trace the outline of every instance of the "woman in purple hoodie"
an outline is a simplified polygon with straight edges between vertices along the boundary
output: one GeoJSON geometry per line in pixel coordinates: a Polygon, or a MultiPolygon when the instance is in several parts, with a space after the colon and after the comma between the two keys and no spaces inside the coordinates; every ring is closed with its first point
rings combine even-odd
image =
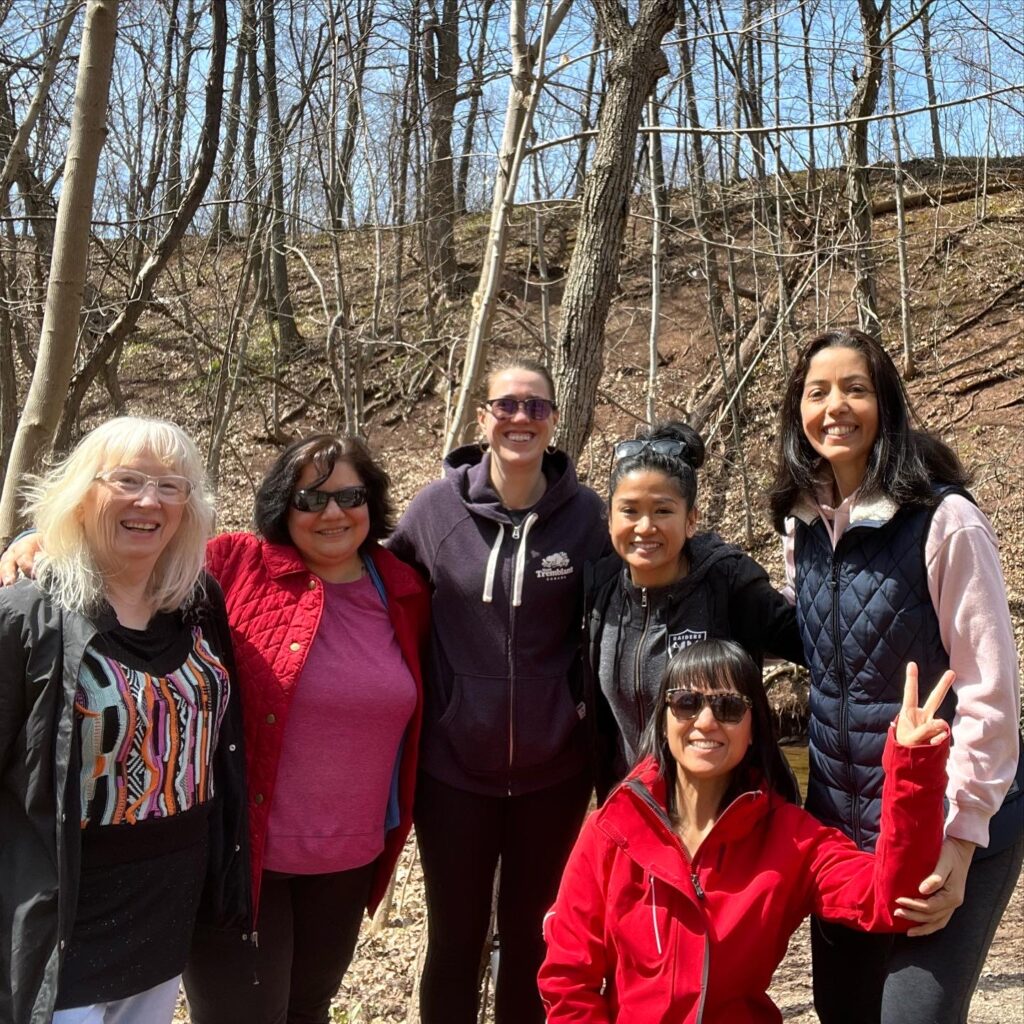
{"type": "Polygon", "coordinates": [[[544,954],[541,920],[556,895],[560,874],[583,819],[591,789],[580,658],[583,564],[604,554],[608,543],[602,500],[578,482],[571,460],[552,445],[558,418],[551,375],[542,364],[521,358],[491,371],[477,417],[484,440],[449,453],[443,479],[427,486],[414,498],[392,537],[389,549],[424,572],[432,586],[432,635],[425,677],[425,707],[414,818],[425,878],[430,940],[419,993],[422,1024],[476,1024],[480,959],[487,932],[496,867],[501,863],[497,921],[501,958],[495,1001],[497,1024],[541,1024],[545,1018],[535,979],[544,954]]]}

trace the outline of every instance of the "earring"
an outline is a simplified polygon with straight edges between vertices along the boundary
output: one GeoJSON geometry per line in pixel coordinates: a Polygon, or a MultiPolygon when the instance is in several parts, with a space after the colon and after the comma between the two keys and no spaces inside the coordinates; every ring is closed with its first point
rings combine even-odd
{"type": "Polygon", "coordinates": [[[556,445],[552,442],[546,446],[545,451],[550,455],[555,454],[558,450],[556,445]]]}
{"type": "Polygon", "coordinates": [[[484,439],[480,439],[477,443],[481,453],[486,453],[489,447],[489,442],[484,439]]]}

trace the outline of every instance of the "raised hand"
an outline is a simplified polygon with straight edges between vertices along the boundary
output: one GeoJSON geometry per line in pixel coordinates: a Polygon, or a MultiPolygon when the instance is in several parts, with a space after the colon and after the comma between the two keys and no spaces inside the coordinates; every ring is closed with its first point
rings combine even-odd
{"type": "Polygon", "coordinates": [[[945,672],[927,698],[923,707],[919,707],[918,676],[918,665],[914,662],[909,662],[906,668],[905,686],[903,704],[896,723],[896,739],[901,746],[910,746],[941,743],[949,730],[948,723],[934,716],[956,678],[952,669],[945,672]]]}

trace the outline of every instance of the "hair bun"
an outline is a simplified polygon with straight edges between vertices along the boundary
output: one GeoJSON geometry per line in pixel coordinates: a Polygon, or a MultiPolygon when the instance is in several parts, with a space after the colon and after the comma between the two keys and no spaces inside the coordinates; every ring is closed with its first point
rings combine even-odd
{"type": "Polygon", "coordinates": [[[699,433],[687,424],[680,421],[668,421],[657,424],[646,436],[648,440],[668,439],[677,440],[683,444],[684,448],[679,457],[695,470],[699,470],[703,465],[705,460],[705,444],[699,433]]]}

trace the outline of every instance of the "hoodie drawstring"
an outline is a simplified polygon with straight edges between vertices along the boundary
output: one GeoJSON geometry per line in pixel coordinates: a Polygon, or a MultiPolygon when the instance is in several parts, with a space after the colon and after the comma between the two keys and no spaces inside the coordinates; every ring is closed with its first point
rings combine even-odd
{"type": "Polygon", "coordinates": [[[527,515],[522,524],[520,536],[520,544],[516,555],[513,588],[512,606],[517,607],[521,606],[522,597],[523,581],[525,573],[525,565],[527,554],[527,541],[529,530],[539,517],[532,512],[527,515]]]}
{"type": "Polygon", "coordinates": [[[655,879],[652,873],[649,875],[651,898],[651,905],[652,923],[656,945],[657,953],[662,955],[662,946],[657,917],[657,907],[655,885],[655,879]]]}
{"type": "Polygon", "coordinates": [[[504,524],[498,523],[499,530],[495,541],[491,549],[486,566],[484,587],[482,597],[483,603],[492,603],[493,599],[494,578],[504,534],[504,524]]]}

